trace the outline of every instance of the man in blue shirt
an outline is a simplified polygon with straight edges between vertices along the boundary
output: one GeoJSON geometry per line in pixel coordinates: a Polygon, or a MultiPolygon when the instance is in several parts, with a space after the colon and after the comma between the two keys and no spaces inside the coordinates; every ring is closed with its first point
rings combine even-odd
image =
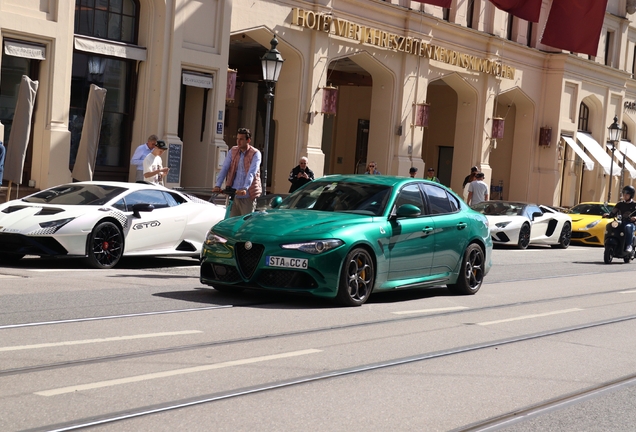
{"type": "Polygon", "coordinates": [[[136,181],[145,181],[143,172],[144,170],[143,163],[148,154],[150,154],[154,148],[157,142],[158,138],[155,134],[149,136],[147,142],[138,146],[133,155],[130,164],[136,166],[136,181]]]}
{"type": "Polygon", "coordinates": [[[259,150],[250,145],[251,139],[251,132],[246,128],[239,128],[237,135],[237,145],[231,148],[228,155],[224,161],[222,168],[216,179],[216,184],[212,191],[214,193],[219,193],[224,180],[226,184],[236,190],[236,195],[231,209],[230,216],[238,216],[251,213],[256,209],[256,200],[261,194],[260,168],[261,160],[261,154],[259,150]]]}

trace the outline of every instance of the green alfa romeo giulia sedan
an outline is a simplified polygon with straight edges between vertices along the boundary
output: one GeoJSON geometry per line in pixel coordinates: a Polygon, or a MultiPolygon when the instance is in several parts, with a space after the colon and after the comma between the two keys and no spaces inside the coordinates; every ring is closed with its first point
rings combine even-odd
{"type": "Polygon", "coordinates": [[[284,199],[274,198],[269,209],[219,222],[208,233],[201,254],[200,281],[221,291],[239,291],[243,289],[260,289],[304,293],[335,299],[343,305],[358,306],[366,302],[372,292],[445,285],[455,294],[476,294],[491,266],[492,244],[486,217],[472,210],[450,190],[439,184],[419,179],[375,175],[335,175],[324,177],[307,184],[284,199]]]}

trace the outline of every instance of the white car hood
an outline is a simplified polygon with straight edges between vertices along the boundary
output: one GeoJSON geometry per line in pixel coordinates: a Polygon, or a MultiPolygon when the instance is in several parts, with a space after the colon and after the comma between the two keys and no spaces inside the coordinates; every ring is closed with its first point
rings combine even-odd
{"type": "Polygon", "coordinates": [[[65,205],[51,205],[36,203],[27,203],[22,201],[16,200],[0,206],[0,232],[5,233],[32,234],[38,234],[42,229],[40,223],[60,220],[70,218],[74,219],[88,214],[94,212],[102,211],[109,212],[115,210],[105,206],[65,205]]]}

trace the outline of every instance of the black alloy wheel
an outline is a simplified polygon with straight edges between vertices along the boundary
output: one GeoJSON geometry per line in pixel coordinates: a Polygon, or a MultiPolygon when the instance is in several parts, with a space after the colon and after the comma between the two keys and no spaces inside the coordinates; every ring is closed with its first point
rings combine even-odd
{"type": "Polygon", "coordinates": [[[373,259],[367,250],[363,248],[356,248],[349,252],[344,261],[340,279],[338,293],[336,298],[339,303],[346,306],[359,306],[365,303],[368,299],[373,289],[375,278],[375,273],[373,259]]]}
{"type": "Polygon", "coordinates": [[[530,237],[531,229],[529,224],[528,223],[524,223],[521,228],[519,232],[518,247],[520,249],[527,249],[528,246],[530,242],[530,237]]]}
{"type": "Polygon", "coordinates": [[[466,295],[471,295],[476,293],[480,288],[483,282],[485,266],[485,256],[481,247],[476,244],[470,244],[467,248],[463,256],[459,275],[455,284],[446,285],[453,294],[466,295]]]}
{"type": "Polygon", "coordinates": [[[551,245],[551,247],[556,248],[565,249],[569,247],[571,240],[571,235],[572,231],[570,222],[566,222],[563,227],[559,237],[559,242],[555,245],[551,245]]]}
{"type": "Polygon", "coordinates": [[[97,269],[109,269],[115,266],[119,261],[123,254],[124,248],[124,241],[122,233],[119,227],[115,224],[109,221],[104,221],[96,225],[88,238],[87,249],[87,260],[90,266],[97,269]]]}

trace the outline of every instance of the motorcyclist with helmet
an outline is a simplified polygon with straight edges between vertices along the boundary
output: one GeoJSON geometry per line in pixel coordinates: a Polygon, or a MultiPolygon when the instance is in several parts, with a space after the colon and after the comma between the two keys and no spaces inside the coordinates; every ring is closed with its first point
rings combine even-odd
{"type": "MultiPolygon", "coordinates": [[[[622,216],[622,220],[624,228],[625,238],[629,239],[633,238],[635,227],[634,222],[636,222],[636,203],[633,199],[636,192],[635,188],[630,185],[625,185],[622,190],[622,200],[615,205],[611,212],[605,215],[613,217],[619,214],[622,216]]],[[[632,248],[632,242],[628,241],[625,241],[625,252],[631,252],[632,248]]]]}

